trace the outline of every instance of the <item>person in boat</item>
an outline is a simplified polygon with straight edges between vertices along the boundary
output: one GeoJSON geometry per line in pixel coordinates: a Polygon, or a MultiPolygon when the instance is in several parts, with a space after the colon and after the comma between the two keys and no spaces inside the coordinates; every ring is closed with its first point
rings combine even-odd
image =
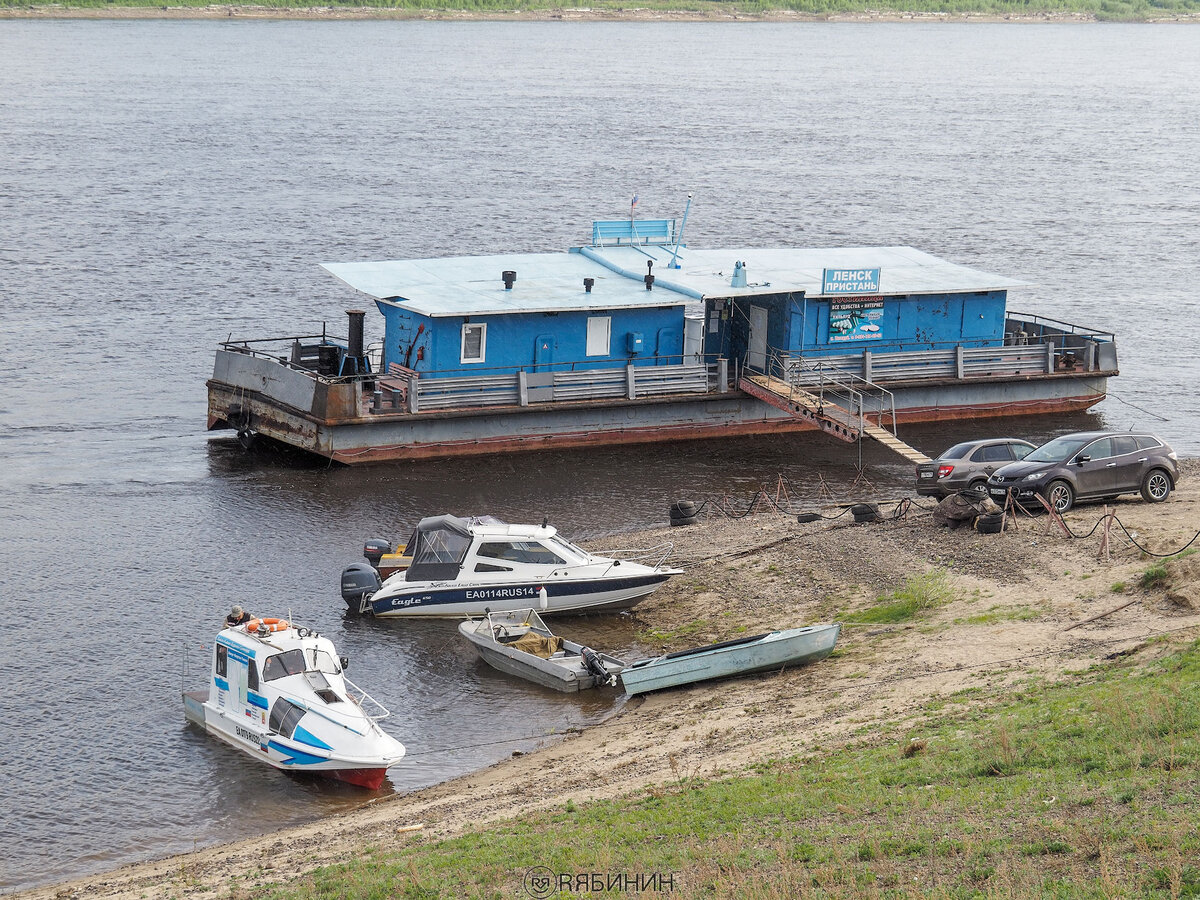
{"type": "Polygon", "coordinates": [[[225,627],[230,628],[244,624],[252,618],[240,605],[234,605],[225,619],[225,627]]]}

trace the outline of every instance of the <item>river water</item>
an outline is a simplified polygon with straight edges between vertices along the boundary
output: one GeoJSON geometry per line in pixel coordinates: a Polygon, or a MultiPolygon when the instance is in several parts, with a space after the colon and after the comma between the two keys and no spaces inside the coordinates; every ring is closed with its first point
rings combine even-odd
{"type": "MultiPolygon", "coordinates": [[[[686,239],[695,246],[905,245],[1034,283],[1010,296],[1010,307],[1117,332],[1123,373],[1096,412],[1065,419],[905,429],[906,439],[934,453],[966,433],[1041,436],[1092,425],[1152,427],[1186,454],[1200,453],[1195,348],[1200,167],[1200,28],[1107,26],[149,21],[0,21],[0,313],[4,342],[0,413],[0,651],[6,675],[0,701],[0,890],[11,890],[269,830],[362,803],[361,792],[270,772],[183,725],[179,687],[193,687],[220,618],[232,602],[315,625],[352,659],[351,675],[394,711],[387,726],[411,751],[384,791],[408,791],[504,758],[546,732],[609,715],[613,696],[557,697],[482,668],[454,636],[452,623],[367,622],[344,614],[336,579],[370,534],[399,538],[422,513],[489,513],[524,522],[547,515],[569,535],[588,537],[664,521],[672,498],[746,494],[782,473],[803,493],[853,480],[860,451],[815,435],[623,448],[348,470],[253,454],[205,431],[205,387],[217,340],[310,332],[361,302],[316,267],[318,262],[560,249],[585,241],[591,219],[622,217],[635,193],[646,216],[680,216],[688,190],[696,193],[686,239]]],[[[598,647],[636,651],[633,619],[607,616],[569,626],[598,647]]],[[[868,479],[885,494],[906,485],[910,467],[875,447],[861,448],[868,479]]]]}

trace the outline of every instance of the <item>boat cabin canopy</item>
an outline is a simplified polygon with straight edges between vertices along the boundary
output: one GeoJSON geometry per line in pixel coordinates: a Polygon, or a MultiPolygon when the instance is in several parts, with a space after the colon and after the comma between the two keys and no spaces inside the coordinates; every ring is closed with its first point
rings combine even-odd
{"type": "Polygon", "coordinates": [[[1025,283],[950,262],[907,246],[811,249],[694,249],[682,243],[673,220],[593,222],[592,244],[565,252],[352,263],[325,263],[324,268],[350,286],[373,297],[385,319],[382,364],[437,377],[521,369],[531,372],[684,363],[685,308],[704,313],[703,354],[740,358],[762,345],[791,354],[842,354],[864,350],[922,350],[959,343],[969,346],[1000,345],[1004,338],[1007,290],[1025,283]]]}

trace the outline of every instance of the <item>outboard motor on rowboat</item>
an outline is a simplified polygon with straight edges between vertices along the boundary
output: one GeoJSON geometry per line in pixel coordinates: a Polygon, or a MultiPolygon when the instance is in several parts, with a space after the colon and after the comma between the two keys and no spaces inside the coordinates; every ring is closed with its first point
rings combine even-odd
{"type": "Polygon", "coordinates": [[[383,539],[367,539],[364,544],[364,556],[374,569],[378,570],[382,556],[392,553],[391,543],[383,539]]]}
{"type": "Polygon", "coordinates": [[[598,683],[607,684],[614,687],[616,683],[616,675],[610,673],[606,668],[599,654],[589,646],[581,646],[579,652],[586,670],[597,678],[598,683]]]}
{"type": "Polygon", "coordinates": [[[344,600],[353,612],[364,612],[363,603],[381,588],[381,583],[378,572],[373,566],[361,563],[355,563],[344,569],[341,578],[341,593],[344,600]]]}

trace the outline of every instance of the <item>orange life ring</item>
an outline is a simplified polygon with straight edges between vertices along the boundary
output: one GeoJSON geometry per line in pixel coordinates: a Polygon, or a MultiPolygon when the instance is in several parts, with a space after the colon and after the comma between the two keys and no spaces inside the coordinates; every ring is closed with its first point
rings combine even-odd
{"type": "Polygon", "coordinates": [[[285,630],[290,627],[290,623],[283,619],[266,617],[268,618],[255,618],[250,620],[246,625],[247,632],[252,634],[265,630],[269,632],[277,632],[285,630]]]}

